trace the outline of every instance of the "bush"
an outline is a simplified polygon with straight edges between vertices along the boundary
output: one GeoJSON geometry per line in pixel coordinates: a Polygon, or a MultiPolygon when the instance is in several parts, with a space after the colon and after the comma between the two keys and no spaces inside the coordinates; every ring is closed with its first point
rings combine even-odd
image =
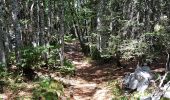
{"type": "Polygon", "coordinates": [[[71,61],[65,59],[64,62],[64,66],[58,67],[60,69],[58,69],[62,74],[67,75],[73,75],[75,72],[75,67],[72,63],[71,61]]]}
{"type": "Polygon", "coordinates": [[[40,98],[44,100],[58,100],[58,98],[62,95],[63,91],[63,85],[60,83],[48,77],[46,77],[39,82],[39,86],[33,90],[33,98],[36,100],[40,99],[40,98]]]}
{"type": "Polygon", "coordinates": [[[64,41],[66,42],[70,42],[70,43],[75,40],[74,36],[72,34],[68,34],[64,36],[64,41]]]}
{"type": "Polygon", "coordinates": [[[13,52],[10,53],[10,56],[8,60],[10,61],[9,64],[12,65],[17,65],[21,67],[22,68],[28,67],[29,68],[38,68],[45,65],[46,66],[52,66],[59,65],[60,62],[58,60],[58,63],[56,59],[59,59],[59,46],[55,45],[57,46],[51,46],[43,47],[45,46],[31,47],[26,47],[22,49],[21,50],[21,59],[19,63],[16,63],[15,57],[15,53],[13,52]],[[11,62],[12,61],[14,62],[11,62]]]}
{"type": "Polygon", "coordinates": [[[93,60],[100,60],[101,58],[101,56],[99,50],[95,47],[97,46],[91,46],[90,50],[90,54],[93,60]]]}
{"type": "Polygon", "coordinates": [[[4,64],[2,63],[0,63],[0,79],[5,78],[8,74],[7,70],[4,64]]]}

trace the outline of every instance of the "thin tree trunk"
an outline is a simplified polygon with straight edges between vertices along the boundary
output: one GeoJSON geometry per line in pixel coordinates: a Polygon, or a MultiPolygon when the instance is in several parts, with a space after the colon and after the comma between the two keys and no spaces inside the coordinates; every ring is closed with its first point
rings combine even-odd
{"type": "Polygon", "coordinates": [[[60,56],[61,66],[64,66],[64,32],[65,34],[64,27],[64,1],[62,1],[60,7],[61,7],[60,10],[60,38],[59,42],[61,46],[60,51],[60,55],[59,53],[60,56]]]}
{"type": "Polygon", "coordinates": [[[37,47],[37,42],[36,41],[37,35],[35,31],[36,31],[35,28],[35,24],[34,20],[35,22],[34,9],[36,5],[35,6],[35,2],[34,0],[30,8],[30,15],[31,23],[30,27],[31,25],[32,35],[33,33],[32,39],[32,43],[33,47],[37,47]]]}
{"type": "Polygon", "coordinates": [[[45,11],[44,7],[45,5],[43,0],[41,1],[42,0],[39,1],[40,5],[40,16],[39,14],[40,18],[39,16],[40,20],[40,32],[39,37],[40,41],[39,39],[40,45],[40,46],[44,46],[45,44],[45,38],[44,40],[45,33],[44,28],[45,30],[45,24],[44,20],[45,22],[44,13],[44,9],[45,11]]]}
{"type": "Polygon", "coordinates": [[[101,21],[102,23],[101,19],[102,21],[101,17],[102,13],[102,7],[103,5],[102,4],[103,0],[99,1],[98,7],[99,9],[98,8],[97,19],[97,28],[96,26],[98,34],[97,35],[97,49],[101,52],[102,51],[101,44],[101,35],[102,25],[101,21]]]}
{"type": "Polygon", "coordinates": [[[2,11],[3,7],[3,3],[2,0],[0,0],[0,65],[1,63],[6,65],[6,61],[5,52],[5,46],[4,48],[5,44],[4,46],[4,40],[5,40],[3,36],[4,36],[4,33],[2,29],[3,27],[3,9],[2,11]]]}
{"type": "Polygon", "coordinates": [[[17,15],[18,15],[19,10],[19,6],[18,2],[20,1],[17,0],[12,0],[12,5],[11,3],[12,7],[12,13],[13,27],[13,31],[15,35],[15,48],[16,62],[19,63],[20,61],[20,51],[21,45],[21,43],[22,45],[21,40],[20,25],[18,19],[17,15]]]}
{"type": "Polygon", "coordinates": [[[39,38],[40,32],[40,2],[41,1],[37,0],[36,5],[37,3],[36,8],[37,9],[36,14],[37,14],[36,19],[35,21],[37,25],[36,24],[37,28],[36,31],[36,38],[37,36],[36,41],[37,46],[41,45],[40,44],[40,36],[39,38]]]}
{"type": "MultiPolygon", "coordinates": [[[[0,28],[0,65],[1,63],[6,65],[6,60],[5,53],[4,40],[2,36],[3,36],[2,28],[0,28]]],[[[0,23],[0,25],[1,25],[1,24],[0,23]]]]}

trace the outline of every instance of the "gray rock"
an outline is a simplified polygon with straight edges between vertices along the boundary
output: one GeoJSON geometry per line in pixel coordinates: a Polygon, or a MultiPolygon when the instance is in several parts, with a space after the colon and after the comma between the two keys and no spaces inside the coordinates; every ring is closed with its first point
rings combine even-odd
{"type": "Polygon", "coordinates": [[[150,80],[152,79],[152,76],[150,68],[148,66],[144,66],[142,67],[137,67],[135,70],[135,72],[130,74],[126,75],[123,82],[127,88],[135,90],[133,89],[137,89],[137,91],[142,92],[143,92],[148,88],[150,80]]]}

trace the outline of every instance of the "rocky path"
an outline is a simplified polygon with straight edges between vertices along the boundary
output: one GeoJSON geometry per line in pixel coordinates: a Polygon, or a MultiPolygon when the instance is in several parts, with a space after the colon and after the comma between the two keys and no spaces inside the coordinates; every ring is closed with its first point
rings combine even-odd
{"type": "Polygon", "coordinates": [[[79,45],[73,43],[72,45],[71,43],[66,45],[67,50],[66,50],[65,54],[67,58],[68,59],[72,60],[73,64],[76,66],[76,73],[75,77],[71,78],[68,80],[70,85],[66,91],[65,91],[67,95],[68,96],[72,99],[70,100],[110,100],[112,99],[111,92],[107,86],[106,81],[103,81],[103,79],[107,77],[107,73],[108,74],[105,70],[102,70],[102,68],[98,68],[101,66],[94,66],[88,62],[89,61],[84,60],[84,55],[79,51],[80,49],[79,45]],[[102,76],[102,75],[106,75],[106,76],[102,76]]]}

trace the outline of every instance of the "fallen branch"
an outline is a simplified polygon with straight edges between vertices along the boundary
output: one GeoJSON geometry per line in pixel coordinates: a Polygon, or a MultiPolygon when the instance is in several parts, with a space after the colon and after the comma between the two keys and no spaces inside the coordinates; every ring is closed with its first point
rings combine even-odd
{"type": "Polygon", "coordinates": [[[165,79],[169,72],[166,72],[162,79],[163,80],[160,80],[159,88],[160,87],[161,87],[165,79]]]}

